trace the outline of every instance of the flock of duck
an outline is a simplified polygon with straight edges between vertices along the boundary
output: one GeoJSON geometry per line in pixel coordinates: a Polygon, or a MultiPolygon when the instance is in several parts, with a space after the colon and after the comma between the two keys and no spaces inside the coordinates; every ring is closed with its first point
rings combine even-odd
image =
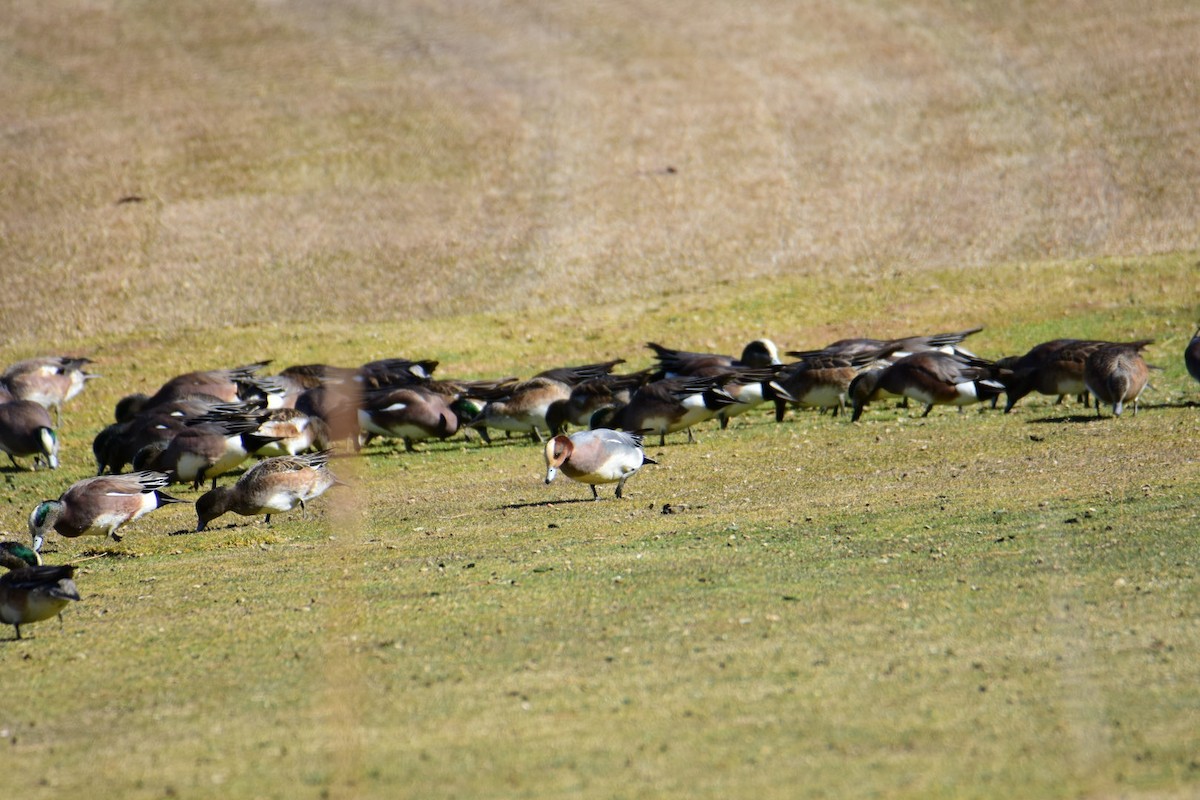
{"type": "MultiPolygon", "coordinates": [[[[116,404],[115,420],[92,441],[98,475],[74,483],[57,498],[40,501],[29,516],[30,544],[0,542],[0,621],[15,627],[51,618],[78,597],[72,565],[43,565],[40,550],[50,531],[67,538],[97,534],[119,540],[121,527],[166,504],[191,503],[166,492],[171,484],[211,485],[194,503],[198,531],[225,513],[267,517],[301,508],[339,482],[327,465],[335,451],[354,452],[377,436],[401,440],[408,451],[418,442],[473,432],[488,443],[493,430],[529,436],[542,444],[548,485],[559,472],[588,486],[598,500],[597,485],[615,483],[620,498],[626,481],[647,463],[642,437],[685,432],[692,442],[694,425],[715,418],[723,429],[732,417],[771,402],[779,422],[791,407],[814,407],[837,414],[849,406],[856,422],[870,403],[893,396],[923,404],[926,416],[935,405],[995,404],[1005,394],[1005,413],[1029,393],[1094,400],[1097,415],[1107,405],[1118,418],[1130,403],[1135,415],[1151,369],[1140,354],[1151,340],[1127,342],[1063,339],[1041,343],[1023,355],[991,361],[964,349],[962,342],[981,328],[895,339],[845,339],[816,350],[788,352],[786,364],[770,339],[753,340],[739,356],[673,350],[650,342],[657,364],[635,373],[614,373],[621,360],[549,369],[526,380],[435,380],[437,362],[387,359],[349,368],[318,364],[291,366],[274,375],[260,374],[269,362],[182,374],[167,381],[154,395],[129,395],[116,404]],[[217,486],[218,479],[252,458],[261,459],[230,485],[217,486]]],[[[57,468],[62,407],[94,379],[89,359],[51,356],[15,362],[0,375],[0,448],[19,469],[18,458],[31,458],[31,468],[57,468]]],[[[1183,353],[1188,372],[1200,382],[1200,329],[1183,353]]]]}

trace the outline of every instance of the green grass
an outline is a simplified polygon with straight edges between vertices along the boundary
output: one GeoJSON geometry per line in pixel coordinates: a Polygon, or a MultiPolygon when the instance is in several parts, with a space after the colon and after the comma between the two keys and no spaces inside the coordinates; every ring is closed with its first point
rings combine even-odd
{"type": "MultiPolygon", "coordinates": [[[[81,604],[2,648],[7,671],[3,725],[13,757],[34,770],[11,777],[29,797],[94,790],[114,796],[385,796],[401,790],[425,797],[664,796],[1038,796],[1140,794],[1186,796],[1196,783],[1197,611],[1194,496],[1197,489],[1195,389],[1180,364],[1190,257],[1138,260],[1140,281],[1133,287],[1123,263],[996,267],[997,282],[1037,271],[1049,297],[1068,294],[1077,274],[1100,275],[1089,302],[1068,310],[1055,334],[1159,335],[1150,318],[1179,329],[1149,356],[1164,367],[1141,413],[1117,420],[1033,395],[1013,412],[938,410],[924,420],[879,403],[858,423],[795,410],[779,425],[766,410],[702,430],[696,446],[675,435],[628,485],[626,499],[591,502],[586,487],[562,479],[546,488],[538,449],[517,440],[436,442],[411,455],[382,443],[335,467],[352,484],[273,524],[227,516],[199,535],[188,506],[167,508],[133,525],[121,544],[51,539],[49,561],[81,559],[81,604]]],[[[0,526],[20,536],[30,507],[91,468],[88,444],[120,393],[165,380],[173,363],[220,364],[276,355],[282,363],[400,352],[441,357],[446,375],[522,374],[581,354],[642,359],[624,319],[582,310],[572,335],[531,343],[535,325],[520,317],[488,315],[389,329],[328,327],[316,338],[277,335],[279,326],[231,332],[215,350],[187,338],[143,344],[121,360],[122,341],[95,351],[105,375],[69,408],[61,471],[5,474],[10,489],[0,526]]],[[[726,314],[755,314],[769,294],[748,286],[707,307],[699,295],[681,294],[635,307],[639,336],[681,345],[736,329],[726,314]]],[[[893,331],[925,330],[937,310],[916,287],[893,290],[912,321],[893,331]]],[[[1044,335],[1048,323],[1018,319],[977,336],[1026,346],[1044,335]]],[[[840,297],[869,317],[877,300],[865,286],[840,297]]],[[[820,323],[784,346],[821,344],[820,323]]]]}
{"type": "Polygon", "coordinates": [[[131,526],[123,543],[49,539],[47,561],[77,561],[82,602],[0,646],[2,787],[14,796],[289,798],[1194,797],[1200,784],[1197,563],[1198,391],[1180,356],[1197,323],[1195,186],[1200,185],[1199,15],[1191,2],[999,5],[940,2],[555,4],[323,3],[6,3],[0,17],[0,91],[9,114],[0,129],[0,362],[53,352],[91,356],[103,375],[66,409],[60,471],[0,471],[0,536],[25,539],[29,510],[93,470],[89,444],[125,393],[153,390],[179,372],[256,362],[353,364],[391,356],[438,359],[440,377],[492,378],[623,356],[630,371],[650,363],[645,343],[733,353],[760,335],[797,350],[852,336],[900,336],[985,326],[967,344],[993,358],[1054,338],[1154,339],[1146,358],[1158,366],[1139,414],[1118,419],[1032,395],[1010,413],[938,410],[923,420],[878,402],[858,422],[794,410],[778,425],[765,408],[686,445],[675,435],[617,501],[562,478],[546,487],[540,450],[518,440],[434,442],[411,454],[382,442],[334,467],[349,485],[274,523],[225,516],[199,535],[189,506],[164,508],[131,526]]]}

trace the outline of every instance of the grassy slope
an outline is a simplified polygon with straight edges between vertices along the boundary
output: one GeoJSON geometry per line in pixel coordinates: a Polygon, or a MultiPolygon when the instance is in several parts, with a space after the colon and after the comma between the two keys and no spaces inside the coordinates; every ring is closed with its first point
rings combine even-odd
{"type": "Polygon", "coordinates": [[[1178,359],[1195,317],[1195,84],[1173,80],[1192,68],[1197,21],[1186,5],[1147,13],[1100,5],[1079,16],[1045,7],[965,11],[939,4],[730,8],[607,4],[602,22],[581,10],[514,4],[477,9],[360,3],[243,7],[214,5],[12,6],[4,19],[4,88],[24,114],[4,131],[3,237],[5,360],[63,348],[97,357],[105,376],[68,410],[62,471],[7,474],[0,530],[19,536],[31,505],[89,471],[88,444],[118,397],[188,368],[256,361],[349,363],[392,354],[440,358],[448,376],[487,377],[621,355],[642,366],[645,340],[728,351],[763,333],[794,349],[842,337],[988,326],[973,344],[984,355],[1010,354],[1059,335],[1157,339],[1149,357],[1164,368],[1138,417],[1094,422],[1031,397],[1012,415],[940,412],[923,421],[874,407],[859,425],[803,413],[778,426],[755,414],[691,447],[669,442],[621,501],[587,502],[581,485],[541,486],[538,451],[522,444],[444,443],[412,456],[381,447],[338,467],[355,485],[318,503],[309,519],[225,520],[209,536],[174,535],[192,526],[185,508],[142,520],[122,545],[56,541],[53,560],[98,554],[78,580],[86,602],[0,651],[6,675],[0,732],[21,767],[2,781],[24,795],[235,796],[472,796],[1190,796],[1196,784],[1196,433],[1192,386],[1178,359]]]}

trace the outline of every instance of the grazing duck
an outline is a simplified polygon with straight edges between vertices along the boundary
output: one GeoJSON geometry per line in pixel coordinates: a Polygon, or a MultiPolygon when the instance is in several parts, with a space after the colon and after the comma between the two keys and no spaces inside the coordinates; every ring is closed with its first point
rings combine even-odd
{"type": "Polygon", "coordinates": [[[571,386],[553,378],[535,377],[515,385],[506,398],[488,401],[478,416],[469,421],[470,426],[477,429],[486,440],[486,428],[496,428],[506,432],[528,434],[534,441],[543,442],[541,431],[548,430],[546,415],[550,405],[555,402],[569,399],[571,386]]]}
{"type": "Polygon", "coordinates": [[[1069,339],[1057,339],[1038,344],[1025,354],[1015,359],[998,361],[997,365],[1005,369],[999,381],[1005,385],[1006,400],[1005,413],[1009,413],[1018,401],[1032,392],[1048,395],[1057,395],[1059,404],[1067,396],[1085,395],[1084,367],[1089,355],[1107,343],[1102,341],[1069,339]]]}
{"type": "Polygon", "coordinates": [[[36,470],[40,465],[52,469],[58,469],[58,442],[49,411],[39,403],[28,400],[13,400],[5,403],[0,403],[0,451],[7,453],[13,465],[18,468],[17,457],[33,456],[32,469],[36,470]]]}
{"type": "Polygon", "coordinates": [[[310,416],[304,412],[293,407],[284,407],[269,409],[255,433],[269,440],[264,445],[253,451],[253,455],[261,458],[294,455],[310,450],[326,450],[331,446],[330,433],[327,424],[320,418],[310,416]]]}
{"type": "Polygon", "coordinates": [[[487,428],[496,428],[511,433],[527,433],[534,441],[543,442],[541,430],[549,430],[546,418],[550,405],[556,401],[569,400],[573,387],[581,382],[608,375],[617,364],[623,363],[623,358],[611,361],[577,366],[561,367],[543,371],[528,380],[505,386],[498,396],[490,398],[479,414],[468,422],[469,426],[479,431],[482,438],[488,441],[487,428]]]}
{"type": "Polygon", "coordinates": [[[263,406],[277,407],[281,404],[278,396],[282,391],[282,387],[257,376],[258,372],[271,362],[264,361],[232,368],[191,372],[179,375],[165,382],[156,393],[144,401],[143,409],[152,408],[160,404],[195,395],[209,396],[221,402],[230,403],[253,401],[263,406]]]}
{"type": "Polygon", "coordinates": [[[850,338],[836,341],[819,350],[801,351],[789,351],[787,355],[800,359],[808,358],[819,355],[832,355],[855,360],[886,356],[895,360],[914,353],[934,350],[974,358],[974,354],[958,346],[968,337],[981,331],[982,326],[961,331],[904,337],[888,340],[868,338],[850,338]]]}
{"type": "Polygon", "coordinates": [[[166,504],[188,502],[160,491],[169,484],[169,476],[160,472],[142,471],[118,475],[92,477],[76,482],[56,500],[45,500],[35,507],[29,518],[29,526],[35,550],[40,551],[46,533],[52,529],[67,539],[85,535],[111,536],[116,542],[122,539],[116,532],[120,527],[166,504]]]}
{"type": "Polygon", "coordinates": [[[454,397],[423,385],[414,383],[406,386],[368,390],[365,396],[363,407],[358,410],[359,424],[368,441],[373,436],[402,439],[407,452],[414,452],[414,442],[432,439],[446,439],[458,432],[462,415],[456,411],[454,397]]]}
{"type": "Polygon", "coordinates": [[[174,482],[191,483],[194,490],[210,479],[214,489],[217,477],[238,467],[252,454],[277,438],[256,433],[265,417],[264,413],[254,414],[209,415],[191,420],[168,441],[154,443],[140,450],[133,460],[134,469],[152,469],[169,473],[174,482]]]}
{"type": "Polygon", "coordinates": [[[1184,353],[1184,359],[1186,368],[1190,376],[1196,381],[1200,381],[1200,329],[1198,329],[1187,346],[1184,353]]]}
{"type": "Polygon", "coordinates": [[[330,383],[308,389],[297,398],[295,408],[314,418],[319,418],[325,423],[329,433],[329,440],[337,442],[348,441],[355,452],[361,448],[361,430],[358,420],[358,410],[363,401],[362,388],[355,384],[344,384],[330,383]]]}
{"type": "Polygon", "coordinates": [[[774,380],[781,364],[775,344],[768,339],[760,339],[747,344],[740,359],[723,355],[672,350],[650,341],[646,345],[656,353],[660,378],[679,378],[724,376],[726,380],[722,388],[736,401],[717,412],[721,428],[726,428],[730,419],[759,405],[769,398],[787,398],[789,393],[774,380]]]}
{"type": "Polygon", "coordinates": [[[61,410],[64,403],[78,395],[84,388],[87,382],[100,376],[84,371],[91,360],[86,358],[48,356],[29,359],[11,364],[0,376],[0,383],[14,399],[28,400],[54,411],[57,425],[61,425],[61,410]]]}
{"type": "Polygon", "coordinates": [[[306,502],[319,496],[332,486],[340,483],[327,467],[330,450],[305,455],[285,456],[266,459],[249,470],[231,487],[219,487],[207,492],[196,501],[198,520],[197,532],[204,530],[208,523],[227,512],[232,512],[244,516],[264,515],[268,524],[273,513],[284,513],[299,507],[303,510],[306,502]]]}
{"type": "Polygon", "coordinates": [[[1003,391],[1003,386],[991,377],[993,372],[991,363],[977,358],[968,359],[936,351],[923,351],[901,358],[889,366],[861,373],[852,381],[849,390],[853,403],[852,422],[859,419],[866,404],[886,394],[910,398],[926,405],[923,416],[927,416],[935,405],[941,404],[962,406],[989,400],[1003,391]]]}
{"type": "Polygon", "coordinates": [[[650,380],[652,370],[643,370],[635,373],[616,375],[611,374],[583,381],[575,385],[567,399],[552,402],[546,412],[547,425],[551,435],[564,434],[567,424],[585,428],[596,412],[603,408],[627,404],[635,390],[650,380]]]}
{"type": "Polygon", "coordinates": [[[636,390],[627,405],[600,409],[591,421],[591,428],[607,427],[632,432],[650,432],[660,434],[660,446],[665,445],[665,434],[686,430],[689,444],[696,441],[691,429],[695,424],[715,418],[720,410],[738,402],[721,387],[725,380],[724,375],[710,378],[664,379],[647,383],[636,390]]]}
{"type": "Polygon", "coordinates": [[[15,541],[0,541],[0,566],[8,570],[22,569],[28,566],[37,566],[43,564],[40,554],[32,548],[15,541]]]}
{"type": "Polygon", "coordinates": [[[1132,402],[1135,416],[1138,410],[1138,399],[1148,383],[1149,369],[1140,352],[1154,340],[1141,340],[1136,342],[1108,344],[1094,351],[1088,356],[1084,369],[1084,381],[1087,389],[1096,400],[1097,417],[1101,415],[1100,403],[1110,404],[1115,417],[1121,417],[1125,403],[1132,402]]]}
{"type": "Polygon", "coordinates": [[[774,397],[776,422],[782,422],[789,404],[805,407],[815,407],[823,410],[832,409],[834,417],[845,408],[850,383],[858,375],[858,369],[849,358],[835,355],[815,355],[786,366],[779,373],[775,381],[790,395],[790,400],[778,394],[774,397]]]}
{"type": "Polygon", "coordinates": [[[672,378],[714,374],[710,370],[727,371],[731,368],[745,367],[752,368],[765,368],[781,365],[777,347],[773,341],[764,338],[752,341],[744,347],[740,358],[722,354],[695,352],[671,349],[650,341],[645,345],[654,351],[664,377],[672,378]]]}
{"type": "Polygon", "coordinates": [[[81,600],[73,579],[75,567],[71,565],[51,566],[26,564],[0,576],[0,622],[14,626],[16,639],[21,639],[21,626],[45,620],[60,614],[69,602],[81,600]]]}
{"type": "Polygon", "coordinates": [[[544,454],[547,467],[545,483],[550,484],[560,470],[569,478],[590,485],[594,500],[599,498],[596,484],[617,483],[615,497],[622,498],[625,481],[645,464],[657,463],[645,457],[641,434],[598,428],[579,432],[569,435],[557,435],[546,443],[544,454]]]}

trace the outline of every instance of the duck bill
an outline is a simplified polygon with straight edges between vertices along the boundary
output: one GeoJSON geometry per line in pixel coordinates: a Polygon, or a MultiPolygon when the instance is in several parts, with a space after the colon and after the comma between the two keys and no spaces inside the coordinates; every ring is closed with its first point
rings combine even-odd
{"type": "Polygon", "coordinates": [[[550,466],[552,467],[548,467],[545,478],[545,483],[549,484],[555,479],[557,472],[556,467],[550,466]]]}

